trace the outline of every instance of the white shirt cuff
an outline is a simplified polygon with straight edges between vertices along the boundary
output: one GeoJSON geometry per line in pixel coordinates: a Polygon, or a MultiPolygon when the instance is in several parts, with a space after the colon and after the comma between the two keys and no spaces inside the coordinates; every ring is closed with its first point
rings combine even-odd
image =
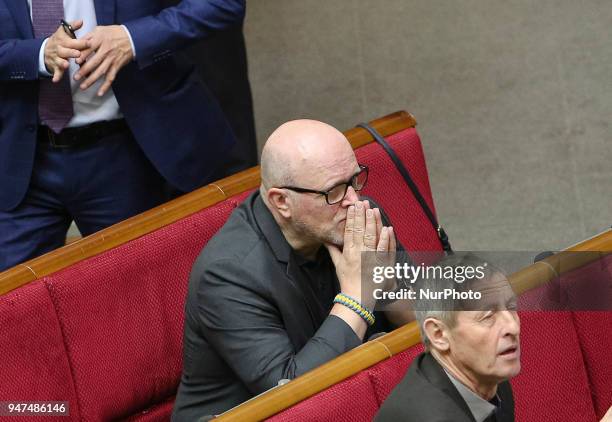
{"type": "Polygon", "coordinates": [[[39,53],[39,64],[38,68],[39,76],[48,77],[52,77],[52,74],[47,71],[45,63],[45,59],[44,54],[46,46],[47,43],[49,39],[47,37],[43,42],[40,48],[39,53]]]}
{"type": "Polygon", "coordinates": [[[121,25],[122,27],[126,32],[128,36],[131,46],[133,54],[134,59],[136,59],[136,52],[134,43],[130,33],[128,29],[125,25],[121,25]]]}

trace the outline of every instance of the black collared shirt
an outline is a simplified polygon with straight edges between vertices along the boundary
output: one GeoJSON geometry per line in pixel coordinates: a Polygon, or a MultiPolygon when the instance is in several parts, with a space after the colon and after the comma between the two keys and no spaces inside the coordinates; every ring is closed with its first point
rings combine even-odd
{"type": "Polygon", "coordinates": [[[307,260],[296,254],[296,260],[303,275],[304,279],[308,281],[307,288],[312,294],[318,306],[319,320],[322,322],[329,314],[333,305],[334,298],[340,291],[339,282],[336,275],[334,266],[330,256],[326,248],[322,247],[318,250],[315,260],[307,260]]]}

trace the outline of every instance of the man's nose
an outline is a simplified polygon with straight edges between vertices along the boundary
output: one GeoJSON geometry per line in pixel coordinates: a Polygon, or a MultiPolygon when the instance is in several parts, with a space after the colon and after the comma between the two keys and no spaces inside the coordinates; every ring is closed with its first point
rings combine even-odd
{"type": "Polygon", "coordinates": [[[347,190],[346,194],[342,202],[343,207],[348,207],[358,201],[360,198],[359,196],[352,186],[349,186],[347,190]]]}
{"type": "Polygon", "coordinates": [[[505,334],[516,336],[520,335],[520,320],[517,311],[510,311],[506,310],[501,312],[504,318],[504,324],[505,334]]]}

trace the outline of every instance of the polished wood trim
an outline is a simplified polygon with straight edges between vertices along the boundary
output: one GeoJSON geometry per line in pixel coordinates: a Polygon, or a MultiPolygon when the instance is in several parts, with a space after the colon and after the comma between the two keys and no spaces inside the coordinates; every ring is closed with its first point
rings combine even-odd
{"type": "Polygon", "coordinates": [[[588,239],[582,241],[578,243],[567,248],[566,251],[597,251],[612,252],[612,229],[608,229],[588,239]]]}
{"type": "MultiPolygon", "coordinates": [[[[237,421],[246,422],[266,419],[292,406],[377,363],[401,352],[417,344],[421,340],[416,322],[412,322],[370,342],[368,342],[305,374],[286,384],[268,391],[252,399],[221,414],[215,421],[237,421]]],[[[565,272],[598,258],[604,253],[612,253],[612,230],[608,230],[570,248],[566,252],[583,252],[580,254],[560,254],[573,264],[568,266],[565,260],[563,266],[556,266],[565,272]],[[595,252],[589,254],[584,252],[595,252]]],[[[523,292],[542,284],[542,277],[550,278],[548,267],[539,263],[535,263],[509,276],[509,280],[514,289],[523,292]]]]}
{"type": "MultiPolygon", "coordinates": [[[[386,137],[410,127],[416,127],[416,120],[410,113],[403,111],[399,111],[397,112],[375,120],[369,123],[372,126],[382,135],[386,137]]],[[[365,129],[357,127],[344,132],[345,135],[349,140],[354,149],[358,148],[371,142],[374,140],[370,134],[365,129]]]]}
{"type": "MultiPolygon", "coordinates": [[[[0,294],[4,294],[22,285],[60,270],[77,262],[101,253],[170,224],[232,196],[257,187],[260,182],[259,166],[257,166],[215,182],[188,194],[119,223],[85,238],[76,241],[56,250],[0,273],[0,294]]],[[[369,123],[385,137],[416,125],[416,121],[412,115],[404,111],[399,111],[369,123]]],[[[353,147],[357,148],[373,141],[371,135],[362,128],[355,128],[344,132],[353,147]]]]}
{"type": "Polygon", "coordinates": [[[612,253],[612,229],[609,229],[597,235],[585,240],[541,261],[537,262],[518,271],[509,276],[509,280],[515,293],[519,295],[526,291],[536,288],[548,282],[562,273],[566,273],[603,257],[612,253]]]}

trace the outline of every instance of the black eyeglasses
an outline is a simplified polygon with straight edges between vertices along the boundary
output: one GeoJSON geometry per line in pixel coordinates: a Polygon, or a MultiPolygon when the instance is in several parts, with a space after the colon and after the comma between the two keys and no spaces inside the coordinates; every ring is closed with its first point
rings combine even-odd
{"type": "Polygon", "coordinates": [[[326,191],[322,191],[290,186],[283,186],[278,188],[287,189],[297,192],[304,193],[312,193],[324,195],[326,200],[327,204],[332,205],[341,202],[345,197],[349,186],[352,186],[355,191],[357,192],[363,189],[366,184],[368,177],[368,167],[360,164],[359,167],[360,169],[358,173],[354,174],[348,182],[344,182],[334,186],[326,191]]]}

